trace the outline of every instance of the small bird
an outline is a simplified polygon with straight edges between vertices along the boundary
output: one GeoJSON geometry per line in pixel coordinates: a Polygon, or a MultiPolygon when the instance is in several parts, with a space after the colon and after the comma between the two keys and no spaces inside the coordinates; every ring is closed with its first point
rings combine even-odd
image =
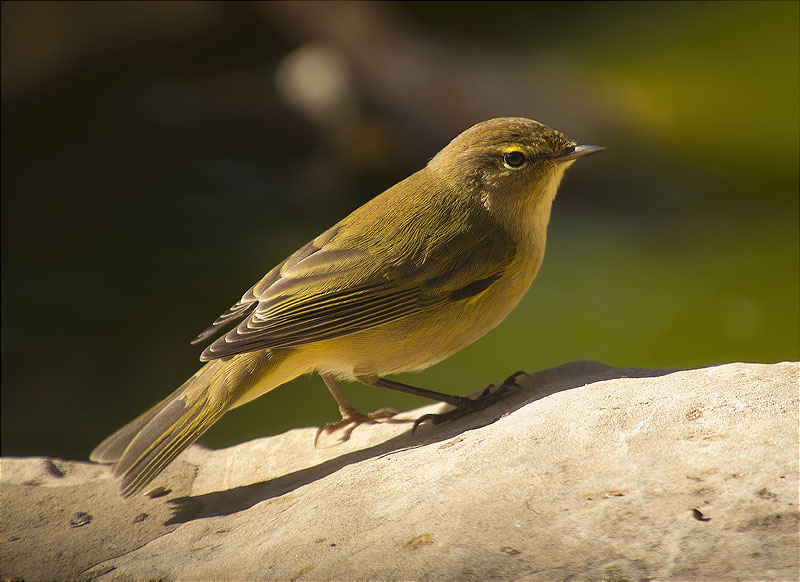
{"type": "Polygon", "coordinates": [[[385,375],[424,369],[465,348],[500,323],[524,296],[542,263],[551,206],[564,172],[577,158],[603,150],[599,146],[579,145],[539,122],[522,118],[500,118],[478,123],[457,136],[422,169],[378,195],[277,265],[192,342],[200,343],[218,336],[201,354],[202,367],[167,398],[104,440],[90,455],[92,462],[113,463],[113,476],[121,478],[120,494],[127,498],[140,491],[183,451],[229,410],[242,405],[305,373],[318,372],[338,403],[343,418],[322,428],[331,431],[391,416],[391,412],[357,413],[338,392],[334,378],[415,394],[455,405],[454,415],[422,417],[438,422],[496,402],[500,391],[487,390],[476,399],[431,391],[388,380],[385,375]]]}

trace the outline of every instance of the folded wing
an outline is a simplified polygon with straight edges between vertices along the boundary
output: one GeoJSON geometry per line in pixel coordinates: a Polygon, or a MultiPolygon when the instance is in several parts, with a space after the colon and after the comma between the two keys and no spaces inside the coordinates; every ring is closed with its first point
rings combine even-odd
{"type": "Polygon", "coordinates": [[[201,361],[207,361],[261,349],[296,346],[343,336],[389,323],[434,307],[468,299],[484,291],[503,275],[503,267],[510,262],[514,248],[502,231],[488,229],[480,234],[473,231],[458,232],[434,244],[422,245],[414,249],[405,248],[395,261],[384,249],[355,248],[358,244],[348,245],[346,237],[337,239],[338,227],[334,227],[298,251],[271,271],[194,341],[198,342],[213,336],[227,324],[240,320],[239,325],[209,345],[201,355],[201,361]]]}

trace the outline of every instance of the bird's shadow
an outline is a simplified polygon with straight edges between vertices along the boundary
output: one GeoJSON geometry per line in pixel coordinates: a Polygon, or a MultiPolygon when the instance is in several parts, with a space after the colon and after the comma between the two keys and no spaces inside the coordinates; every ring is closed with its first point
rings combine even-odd
{"type": "Polygon", "coordinates": [[[408,449],[444,441],[464,432],[485,426],[514,411],[532,402],[556,393],[600,381],[630,377],[654,377],[668,374],[677,370],[651,370],[614,368],[594,361],[579,361],[521,377],[517,384],[519,388],[489,407],[449,422],[411,434],[411,430],[387,440],[366,448],[353,451],[313,466],[264,481],[199,495],[175,498],[168,501],[173,507],[173,515],[164,525],[172,525],[189,522],[198,519],[228,515],[247,509],[263,501],[278,497],[332,474],[350,464],[408,449]]]}

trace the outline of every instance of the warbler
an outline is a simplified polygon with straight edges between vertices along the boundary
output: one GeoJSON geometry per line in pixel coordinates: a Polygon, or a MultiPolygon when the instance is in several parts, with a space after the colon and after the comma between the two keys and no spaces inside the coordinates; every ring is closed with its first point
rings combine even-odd
{"type": "Polygon", "coordinates": [[[273,268],[192,343],[214,339],[199,356],[204,365],[167,398],[104,440],[91,454],[91,461],[112,464],[123,498],[139,492],[179,454],[229,410],[242,405],[305,373],[318,372],[338,402],[343,419],[323,428],[334,430],[389,416],[382,411],[369,416],[356,412],[337,391],[335,378],[397,390],[453,404],[457,414],[483,407],[495,401],[497,392],[487,391],[477,399],[438,393],[386,379],[389,374],[424,369],[463,349],[500,323],[525,295],[542,262],[551,207],[564,172],[577,158],[603,150],[599,146],[579,145],[539,122],[522,118],[499,118],[476,124],[456,137],[422,169],[372,199],[273,268]],[[221,335],[228,325],[236,326],[221,335]]]}

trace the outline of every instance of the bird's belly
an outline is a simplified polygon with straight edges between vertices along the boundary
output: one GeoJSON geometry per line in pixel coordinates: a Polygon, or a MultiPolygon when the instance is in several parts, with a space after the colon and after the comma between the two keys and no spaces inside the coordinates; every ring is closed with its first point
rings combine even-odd
{"type": "Polygon", "coordinates": [[[424,369],[456,353],[481,337],[500,323],[518,303],[529,286],[533,276],[508,281],[500,280],[477,296],[414,314],[390,323],[335,339],[304,346],[304,350],[315,352],[316,370],[350,380],[365,376],[377,376],[424,369]]]}

